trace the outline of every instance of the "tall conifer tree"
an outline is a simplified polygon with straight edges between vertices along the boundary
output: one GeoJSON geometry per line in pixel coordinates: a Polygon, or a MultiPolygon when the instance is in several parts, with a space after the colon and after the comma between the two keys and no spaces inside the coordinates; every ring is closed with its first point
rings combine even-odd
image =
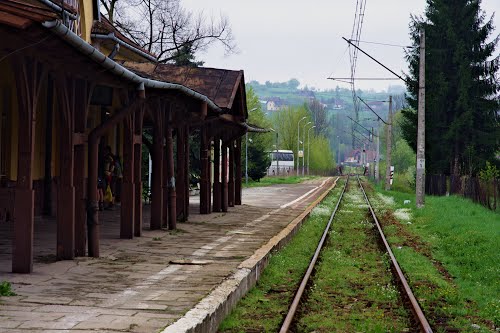
{"type": "Polygon", "coordinates": [[[411,17],[410,32],[414,47],[406,54],[410,69],[407,87],[409,92],[408,101],[413,110],[404,110],[403,137],[416,150],[416,134],[418,94],[420,28],[424,28],[426,33],[426,170],[429,174],[474,174],[485,165],[486,160],[494,161],[499,150],[500,136],[500,104],[499,100],[500,84],[498,76],[499,66],[499,56],[496,52],[499,36],[494,37],[493,16],[488,21],[479,0],[427,0],[427,6],[423,17],[411,17]]]}

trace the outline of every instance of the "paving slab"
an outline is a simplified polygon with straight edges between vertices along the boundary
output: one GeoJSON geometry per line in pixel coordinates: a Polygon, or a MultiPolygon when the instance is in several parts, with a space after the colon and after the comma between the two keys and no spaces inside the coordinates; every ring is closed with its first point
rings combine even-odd
{"type": "Polygon", "coordinates": [[[100,217],[103,222],[101,240],[101,258],[84,257],[69,261],[55,261],[55,219],[37,218],[35,222],[35,262],[33,275],[10,274],[10,239],[11,225],[0,225],[0,280],[10,281],[17,296],[0,298],[0,332],[64,332],[68,331],[129,332],[206,332],[213,331],[216,323],[252,285],[267,261],[267,255],[291,236],[310,210],[309,206],[317,201],[333,184],[334,178],[320,178],[301,184],[243,189],[243,205],[229,208],[229,213],[197,214],[199,207],[195,197],[191,197],[189,222],[178,224],[179,231],[149,230],[149,208],[145,206],[143,236],[129,240],[119,239],[119,210],[103,212],[100,217]]]}

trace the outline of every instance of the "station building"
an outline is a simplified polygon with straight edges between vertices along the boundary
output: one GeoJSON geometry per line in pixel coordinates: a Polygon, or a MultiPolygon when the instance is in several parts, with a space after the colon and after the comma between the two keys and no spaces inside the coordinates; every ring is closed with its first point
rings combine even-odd
{"type": "Polygon", "coordinates": [[[97,191],[99,154],[106,145],[112,147],[113,153],[122,157],[123,167],[120,213],[120,238],[127,239],[142,236],[143,210],[141,171],[143,143],[147,143],[152,155],[151,229],[176,228],[176,221],[187,220],[189,213],[189,136],[196,131],[199,140],[201,167],[200,192],[200,214],[208,214],[214,211],[227,211],[229,206],[241,204],[241,137],[252,127],[246,123],[247,111],[243,71],[184,67],[156,63],[154,56],[121,34],[99,12],[97,0],[0,0],[0,209],[1,239],[12,241],[12,273],[29,273],[33,271],[33,246],[35,217],[41,215],[54,216],[56,225],[56,260],[69,260],[77,256],[100,257],[100,223],[97,191]],[[147,130],[153,134],[150,143],[143,134],[147,130]]]}

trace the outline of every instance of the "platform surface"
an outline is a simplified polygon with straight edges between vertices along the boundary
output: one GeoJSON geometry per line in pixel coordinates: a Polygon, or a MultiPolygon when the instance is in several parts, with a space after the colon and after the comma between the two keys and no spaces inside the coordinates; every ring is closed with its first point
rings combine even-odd
{"type": "Polygon", "coordinates": [[[9,225],[0,225],[0,281],[10,281],[17,296],[0,298],[0,332],[63,332],[68,331],[87,332],[157,332],[175,322],[195,306],[237,269],[238,265],[250,257],[273,237],[279,233],[311,203],[333,184],[333,178],[318,178],[301,184],[251,188],[243,190],[243,205],[229,208],[229,212],[200,215],[196,197],[191,197],[189,222],[179,224],[176,232],[148,230],[149,210],[146,205],[144,212],[144,236],[128,240],[119,239],[119,211],[107,211],[102,214],[101,258],[96,259],[84,257],[69,261],[54,261],[55,245],[55,219],[37,219],[35,231],[35,256],[34,273],[27,275],[11,274],[9,225]]]}

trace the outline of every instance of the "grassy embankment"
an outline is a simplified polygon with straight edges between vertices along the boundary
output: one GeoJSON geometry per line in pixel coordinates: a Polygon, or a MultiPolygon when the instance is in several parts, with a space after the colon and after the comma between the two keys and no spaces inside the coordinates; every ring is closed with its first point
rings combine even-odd
{"type": "Polygon", "coordinates": [[[442,332],[460,330],[460,332],[491,332],[500,326],[500,285],[499,281],[500,265],[500,215],[468,200],[456,196],[444,197],[427,196],[425,208],[416,210],[415,205],[415,195],[394,191],[388,192],[378,189],[379,194],[369,193],[370,198],[384,227],[384,232],[420,303],[436,332],[442,332]],[[411,200],[410,204],[404,205],[404,200],[411,200]]]}

